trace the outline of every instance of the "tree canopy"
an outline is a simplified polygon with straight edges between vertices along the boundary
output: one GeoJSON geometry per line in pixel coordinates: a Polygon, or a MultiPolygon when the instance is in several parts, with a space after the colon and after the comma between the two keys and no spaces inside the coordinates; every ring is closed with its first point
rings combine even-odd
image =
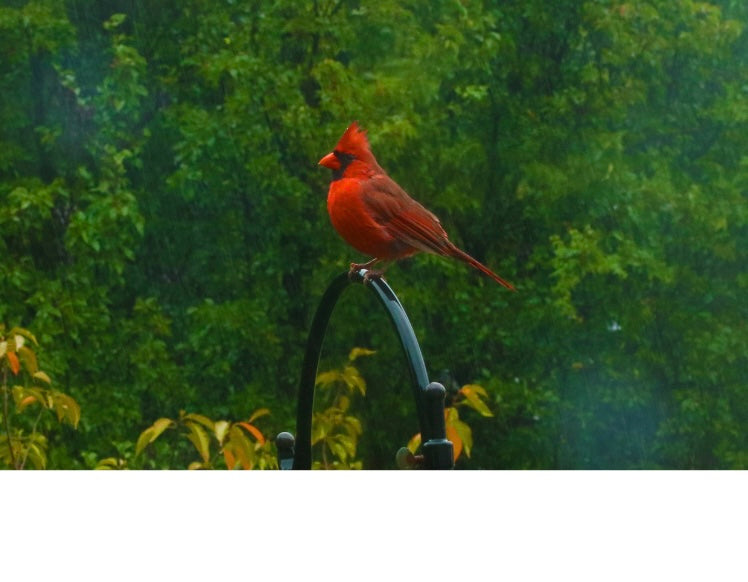
{"type": "MultiPolygon", "coordinates": [[[[291,1],[4,0],[0,13],[0,322],[33,331],[44,370],[81,408],[77,431],[65,426],[49,434],[51,468],[91,468],[103,457],[133,455],[139,433],[162,417],[177,418],[183,410],[240,419],[263,407],[273,412],[260,420],[269,434],[292,429],[299,372],[311,316],[327,284],[353,261],[366,260],[339,240],[325,212],[329,173],[316,165],[354,118],[367,130],[378,161],[410,194],[439,215],[452,241],[516,285],[513,294],[460,263],[419,255],[388,270],[388,279],[409,313],[433,379],[485,387],[492,418],[468,409],[463,415],[473,428],[472,454],[457,465],[466,468],[747,468],[748,448],[746,288],[748,284],[748,4],[739,0],[431,1],[291,1]]],[[[339,305],[325,348],[328,367],[340,366],[357,345],[377,352],[357,362],[368,386],[360,448],[364,468],[394,466],[394,451],[417,431],[398,344],[367,293],[352,293],[339,305]]]]}

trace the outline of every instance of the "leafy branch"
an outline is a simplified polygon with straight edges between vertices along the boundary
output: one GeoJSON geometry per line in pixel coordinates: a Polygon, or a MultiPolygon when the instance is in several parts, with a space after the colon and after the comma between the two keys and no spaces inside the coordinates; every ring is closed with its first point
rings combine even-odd
{"type": "Polygon", "coordinates": [[[51,388],[51,380],[47,374],[39,369],[35,353],[28,344],[38,346],[38,342],[32,333],[24,328],[14,327],[6,335],[4,324],[0,328],[0,365],[2,369],[3,419],[2,423],[5,441],[0,448],[0,461],[12,469],[24,469],[29,459],[36,468],[45,468],[47,461],[46,449],[48,440],[39,431],[39,425],[46,411],[54,412],[59,424],[66,423],[76,428],[80,420],[81,411],[77,402],[70,396],[51,388]],[[27,432],[23,430],[23,425],[30,426],[23,414],[35,406],[40,407],[27,432]],[[8,384],[10,373],[17,383],[11,388],[8,384]],[[11,396],[15,406],[13,410],[10,406],[11,396]]]}
{"type": "MultiPolygon", "coordinates": [[[[261,408],[252,413],[247,420],[232,422],[225,420],[213,420],[205,415],[180,411],[177,419],[159,418],[139,435],[135,448],[135,458],[143,456],[162,435],[171,431],[190,442],[200,459],[189,462],[187,469],[207,469],[224,468],[231,469],[277,468],[277,460],[270,442],[263,434],[256,424],[257,419],[270,414],[268,408],[261,408]]],[[[126,460],[109,457],[98,462],[97,469],[127,468],[126,460]]]]}
{"type": "Polygon", "coordinates": [[[326,393],[329,406],[324,410],[313,415],[312,432],[312,446],[319,445],[321,460],[314,463],[312,468],[337,469],[362,469],[362,462],[355,459],[358,441],[362,431],[362,425],[358,418],[350,414],[352,399],[357,395],[366,396],[366,382],[354,364],[359,357],[374,355],[375,351],[364,348],[356,347],[351,350],[346,361],[341,367],[319,373],[315,384],[326,393]]]}
{"type": "MultiPolygon", "coordinates": [[[[493,414],[483,399],[488,397],[487,391],[482,386],[475,384],[469,384],[463,386],[458,390],[453,402],[445,408],[446,437],[454,444],[454,461],[460,457],[463,451],[469,459],[473,445],[472,430],[470,426],[460,418],[458,408],[467,407],[477,411],[482,417],[493,417],[493,414]]],[[[417,432],[408,443],[407,447],[414,455],[421,444],[421,434],[417,432]]]]}

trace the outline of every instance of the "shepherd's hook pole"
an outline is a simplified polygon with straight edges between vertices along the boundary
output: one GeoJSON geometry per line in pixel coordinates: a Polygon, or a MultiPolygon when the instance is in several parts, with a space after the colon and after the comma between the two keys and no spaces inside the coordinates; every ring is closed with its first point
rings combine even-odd
{"type": "MultiPolygon", "coordinates": [[[[386,310],[401,343],[409,366],[411,380],[423,445],[424,469],[452,469],[454,464],[452,443],[446,439],[444,416],[444,406],[445,388],[437,383],[430,383],[419,345],[406,313],[391,287],[381,278],[371,278],[364,286],[372,290],[386,310]]],[[[301,376],[298,404],[296,434],[293,446],[289,446],[288,433],[284,437],[284,469],[291,465],[289,454],[293,457],[292,469],[312,469],[311,437],[315,382],[319,360],[326,330],[334,308],[342,293],[351,283],[364,283],[365,268],[351,274],[344,273],[334,279],[325,292],[316,311],[308,338],[301,376]]]]}

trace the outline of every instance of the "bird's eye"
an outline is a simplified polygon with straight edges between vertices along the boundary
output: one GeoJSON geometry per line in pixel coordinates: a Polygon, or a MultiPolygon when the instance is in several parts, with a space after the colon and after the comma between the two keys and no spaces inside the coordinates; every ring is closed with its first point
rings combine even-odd
{"type": "Polygon", "coordinates": [[[346,168],[355,158],[355,156],[351,154],[334,150],[333,153],[340,163],[342,168],[346,168]]]}
{"type": "Polygon", "coordinates": [[[352,155],[338,150],[334,150],[333,153],[341,162],[345,161],[349,161],[353,159],[356,157],[352,155]]]}

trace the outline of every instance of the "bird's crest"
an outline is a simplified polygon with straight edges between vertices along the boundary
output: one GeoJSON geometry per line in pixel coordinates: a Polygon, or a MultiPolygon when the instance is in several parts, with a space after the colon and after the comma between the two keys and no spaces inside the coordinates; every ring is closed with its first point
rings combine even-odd
{"type": "Polygon", "coordinates": [[[371,151],[367,136],[365,131],[359,127],[358,122],[353,121],[340,139],[336,147],[337,151],[355,156],[356,158],[364,160],[367,156],[371,156],[371,151]]]}

